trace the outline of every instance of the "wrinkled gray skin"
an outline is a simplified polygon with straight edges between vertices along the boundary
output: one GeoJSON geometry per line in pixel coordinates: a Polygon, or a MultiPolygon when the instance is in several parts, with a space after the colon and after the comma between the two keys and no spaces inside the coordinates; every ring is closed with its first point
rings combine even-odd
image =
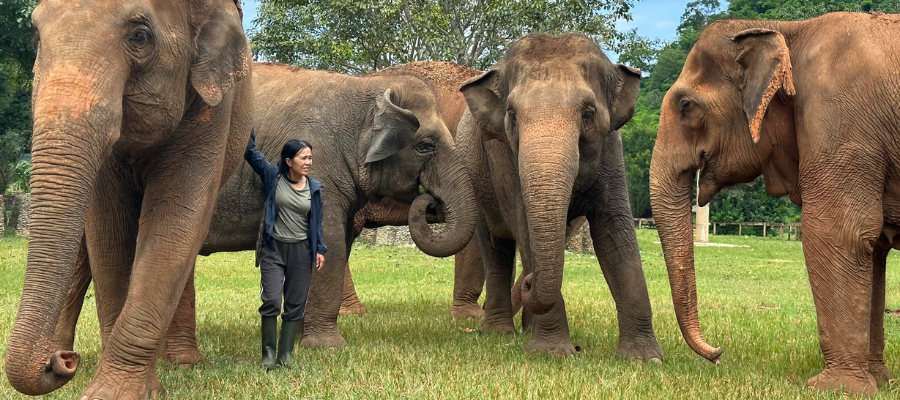
{"type": "Polygon", "coordinates": [[[715,23],[706,28],[689,54],[683,69],[662,103],[659,129],[650,169],[651,203],[667,266],[676,316],[683,335],[691,349],[715,363],[723,350],[708,345],[701,335],[697,306],[690,200],[695,174],[700,171],[698,202],[706,205],[722,187],[750,181],[763,174],[768,194],[789,196],[793,203],[802,205],[803,249],[817,315],[819,342],[825,361],[825,371],[807,381],[809,387],[819,390],[841,389],[851,393],[872,395],[893,376],[884,362],[885,261],[890,248],[900,248],[900,186],[896,177],[900,175],[900,131],[898,94],[900,90],[900,42],[900,15],[834,13],[806,21],[791,22],[727,20],[715,23]]]}
{"type": "Polygon", "coordinates": [[[11,385],[24,394],[41,395],[61,387],[76,374],[80,355],[55,347],[54,333],[85,236],[93,272],[103,345],[97,372],[83,394],[89,399],[148,398],[160,390],[155,371],[157,349],[173,317],[175,307],[192,274],[193,261],[205,238],[220,187],[239,164],[251,128],[250,51],[242,26],[239,6],[231,0],[191,1],[76,1],[44,0],[35,8],[31,19],[40,36],[33,88],[34,119],[31,224],[26,274],[19,311],[6,350],[5,371],[11,385]]]}
{"type": "Polygon", "coordinates": [[[467,82],[461,89],[469,106],[458,127],[457,145],[468,153],[468,164],[481,215],[476,232],[486,270],[487,290],[483,331],[514,332],[513,313],[510,292],[517,243],[525,271],[521,291],[523,305],[533,316],[533,335],[525,351],[541,351],[563,356],[576,354],[571,342],[561,290],[567,224],[584,215],[589,223],[596,254],[616,304],[620,333],[617,356],[645,361],[663,359],[652,326],[652,313],[633,226],[627,191],[621,140],[617,130],[632,117],[641,73],[624,66],[611,64],[596,43],[580,35],[561,36],[531,35],[518,40],[490,71],[467,82]]]}
{"type": "MultiPolygon", "coordinates": [[[[354,215],[369,202],[387,198],[410,205],[409,222],[411,236],[418,247],[427,254],[443,257],[455,254],[471,240],[475,224],[474,195],[464,162],[442,117],[435,92],[420,79],[411,75],[372,77],[355,77],[327,72],[306,70],[274,64],[254,64],[254,83],[257,96],[276,100],[258,103],[254,112],[259,148],[272,163],[276,162],[283,144],[291,138],[302,138],[312,143],[314,162],[310,174],[324,184],[324,239],[329,248],[325,268],[313,274],[301,345],[333,347],[347,344],[337,329],[336,322],[341,303],[345,268],[354,236],[354,215]],[[442,209],[447,226],[440,234],[433,233],[426,222],[426,207],[442,209]],[[418,195],[420,183],[431,195],[418,195]]],[[[222,237],[207,239],[219,243],[204,249],[210,252],[244,250],[247,232],[258,232],[263,204],[261,182],[248,165],[243,165],[230,179],[223,191],[237,195],[219,200],[216,214],[211,230],[222,237]]]]}
{"type": "MultiPolygon", "coordinates": [[[[443,62],[418,62],[386,69],[368,77],[383,76],[388,80],[397,80],[399,85],[409,81],[411,73],[433,85],[438,94],[443,118],[452,135],[467,104],[458,90],[458,86],[477,72],[455,64],[443,62]],[[441,81],[432,81],[428,75],[440,76],[441,81]]],[[[202,256],[216,252],[253,250],[257,247],[258,229],[234,229],[230,221],[261,220],[263,216],[263,209],[248,209],[247,202],[233,200],[249,194],[243,192],[244,186],[234,184],[227,187],[221,193],[209,233],[200,252],[202,256]]],[[[190,280],[160,350],[160,358],[187,368],[203,361],[196,344],[194,287],[190,280]]],[[[477,247],[472,251],[458,253],[475,255],[475,260],[457,256],[452,314],[457,317],[481,317],[483,312],[477,303],[484,282],[482,265],[477,247]]],[[[57,328],[55,342],[58,349],[71,350],[74,342],[75,330],[85,294],[91,280],[89,265],[85,258],[79,258],[71,288],[57,328]]],[[[372,228],[389,225],[397,226],[408,225],[410,205],[390,198],[385,198],[377,202],[368,203],[354,215],[353,237],[357,238],[364,227],[372,228]]],[[[357,299],[348,264],[346,268],[340,314],[365,314],[365,308],[357,299]]],[[[428,215],[428,222],[445,222],[442,208],[428,215]]],[[[259,142],[265,142],[273,131],[268,130],[257,132],[259,142]]]]}

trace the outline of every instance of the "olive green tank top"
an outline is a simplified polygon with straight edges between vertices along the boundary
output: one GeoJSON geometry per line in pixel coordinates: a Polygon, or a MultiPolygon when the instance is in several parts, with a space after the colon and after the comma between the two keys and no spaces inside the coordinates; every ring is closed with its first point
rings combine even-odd
{"type": "Polygon", "coordinates": [[[311,206],[311,194],[308,180],[305,188],[298,190],[293,188],[287,180],[279,175],[275,196],[275,203],[278,208],[278,214],[274,224],[272,236],[277,240],[284,243],[296,243],[307,239],[309,227],[309,214],[311,206]]]}

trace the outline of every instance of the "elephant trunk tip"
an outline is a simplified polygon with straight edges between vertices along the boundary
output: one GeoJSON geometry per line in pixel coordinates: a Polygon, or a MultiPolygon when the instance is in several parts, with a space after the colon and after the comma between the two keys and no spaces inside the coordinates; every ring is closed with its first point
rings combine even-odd
{"type": "Polygon", "coordinates": [[[554,308],[556,301],[556,297],[542,296],[534,287],[535,277],[535,273],[530,273],[523,278],[522,287],[522,303],[527,310],[536,315],[542,315],[547,313],[554,308]]]}
{"type": "Polygon", "coordinates": [[[35,374],[31,375],[26,373],[22,374],[15,372],[16,368],[8,362],[7,365],[7,375],[11,385],[21,393],[32,396],[44,395],[54,391],[65,385],[76,375],[78,367],[80,363],[80,356],[77,352],[71,351],[56,351],[50,358],[48,363],[27,368],[35,374]]]}
{"type": "Polygon", "coordinates": [[[463,249],[468,243],[474,232],[474,221],[469,221],[473,216],[466,213],[460,214],[449,209],[450,205],[439,201],[429,194],[422,194],[417,197],[410,206],[409,215],[409,224],[410,236],[417,247],[427,254],[434,257],[450,257],[463,249]],[[434,219],[427,210],[435,210],[439,215],[443,215],[448,225],[442,232],[436,233],[428,224],[429,218],[434,219]]]}
{"type": "Polygon", "coordinates": [[[723,354],[724,350],[720,347],[713,347],[708,344],[701,338],[697,338],[693,340],[686,338],[690,348],[696,353],[713,363],[719,366],[720,362],[719,357],[723,354]]]}

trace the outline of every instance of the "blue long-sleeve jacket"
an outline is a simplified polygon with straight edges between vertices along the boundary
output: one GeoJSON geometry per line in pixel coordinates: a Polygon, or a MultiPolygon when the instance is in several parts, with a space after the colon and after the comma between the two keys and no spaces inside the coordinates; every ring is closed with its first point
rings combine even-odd
{"type": "MultiPolygon", "coordinates": [[[[264,246],[273,240],[272,234],[275,220],[278,214],[278,208],[275,202],[275,194],[280,173],[278,167],[268,162],[263,154],[255,148],[255,131],[252,130],[244,157],[247,162],[262,179],[266,199],[263,237],[262,245],[264,246]]],[[[315,178],[307,176],[308,183],[311,191],[311,206],[309,216],[309,228],[308,236],[312,250],[312,265],[316,266],[316,254],[324,254],[328,251],[324,241],[322,232],[323,210],[323,204],[321,194],[323,187],[315,178]]],[[[259,256],[255,263],[259,266],[259,256]]]]}

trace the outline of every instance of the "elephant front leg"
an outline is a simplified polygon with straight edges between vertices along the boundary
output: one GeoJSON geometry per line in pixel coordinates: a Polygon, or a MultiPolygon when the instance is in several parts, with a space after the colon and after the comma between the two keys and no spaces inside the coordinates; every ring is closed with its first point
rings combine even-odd
{"type": "Polygon", "coordinates": [[[631,216],[627,215],[622,218],[615,218],[599,216],[591,219],[589,226],[596,256],[616,306],[619,331],[619,339],[616,354],[617,358],[629,360],[633,359],[645,362],[662,362],[663,352],[655,336],[652,321],[652,312],[635,233],[631,223],[631,216]]]}
{"type": "Polygon", "coordinates": [[[866,225],[865,212],[845,214],[830,207],[826,210],[806,202],[802,211],[804,229],[803,248],[816,309],[820,346],[826,362],[825,371],[807,381],[810,388],[823,391],[840,390],[850,393],[874,396],[877,390],[877,382],[869,370],[873,288],[873,245],[881,229],[866,225]]]}
{"type": "MultiPolygon", "coordinates": [[[[128,399],[153,397],[160,390],[155,368],[159,348],[173,318],[177,305],[191,274],[191,266],[207,232],[219,187],[219,175],[208,172],[222,161],[209,157],[211,150],[200,153],[203,157],[191,158],[174,152],[165,154],[153,160],[147,169],[136,247],[130,285],[125,302],[103,349],[96,374],[84,393],[84,399],[128,399]]],[[[193,143],[189,148],[217,149],[215,143],[193,143]]],[[[89,239],[88,244],[92,246],[97,242],[89,239]]]]}
{"type": "Polygon", "coordinates": [[[884,363],[884,348],[885,344],[884,333],[885,287],[886,258],[891,248],[879,240],[873,251],[873,272],[870,335],[869,371],[879,385],[886,385],[894,376],[884,363]]]}
{"type": "Polygon", "coordinates": [[[202,363],[204,359],[198,348],[196,333],[196,325],[195,286],[194,282],[196,257],[191,262],[188,281],[182,294],[167,333],[161,346],[160,355],[164,361],[181,366],[183,368],[191,368],[195,365],[202,363]]]}
{"type": "Polygon", "coordinates": [[[342,300],[339,313],[341,315],[364,315],[367,311],[366,307],[361,303],[357,296],[354,283],[352,277],[349,263],[347,263],[345,268],[342,300]]]}
{"type": "Polygon", "coordinates": [[[131,278],[132,266],[135,260],[135,244],[137,239],[141,205],[144,196],[134,183],[134,172],[127,162],[127,155],[114,150],[112,155],[106,160],[100,174],[85,226],[85,240],[88,256],[86,265],[93,280],[97,311],[99,321],[102,347],[106,347],[111,333],[125,303],[131,278]]]}
{"type": "Polygon", "coordinates": [[[561,358],[565,358],[571,356],[575,356],[580,350],[573,346],[567,321],[566,311],[564,301],[561,295],[550,312],[542,315],[532,315],[532,337],[526,345],[525,350],[528,353],[544,353],[554,355],[561,358]]]}
{"type": "Polygon", "coordinates": [[[453,303],[450,314],[454,318],[469,318],[480,319],[485,316],[485,310],[477,303],[485,283],[484,265],[482,261],[477,238],[473,238],[463,250],[455,255],[454,287],[453,292],[453,303]]]}
{"type": "Polygon", "coordinates": [[[325,242],[328,247],[325,264],[322,270],[314,270],[309,290],[308,303],[305,314],[300,345],[304,347],[323,347],[330,348],[347,346],[347,342],[336,327],[342,299],[342,289],[349,256],[349,247],[353,237],[352,231],[348,230],[348,224],[346,216],[350,212],[340,204],[335,204],[327,198],[322,198],[325,205],[325,218],[323,222],[323,231],[325,242]]]}

